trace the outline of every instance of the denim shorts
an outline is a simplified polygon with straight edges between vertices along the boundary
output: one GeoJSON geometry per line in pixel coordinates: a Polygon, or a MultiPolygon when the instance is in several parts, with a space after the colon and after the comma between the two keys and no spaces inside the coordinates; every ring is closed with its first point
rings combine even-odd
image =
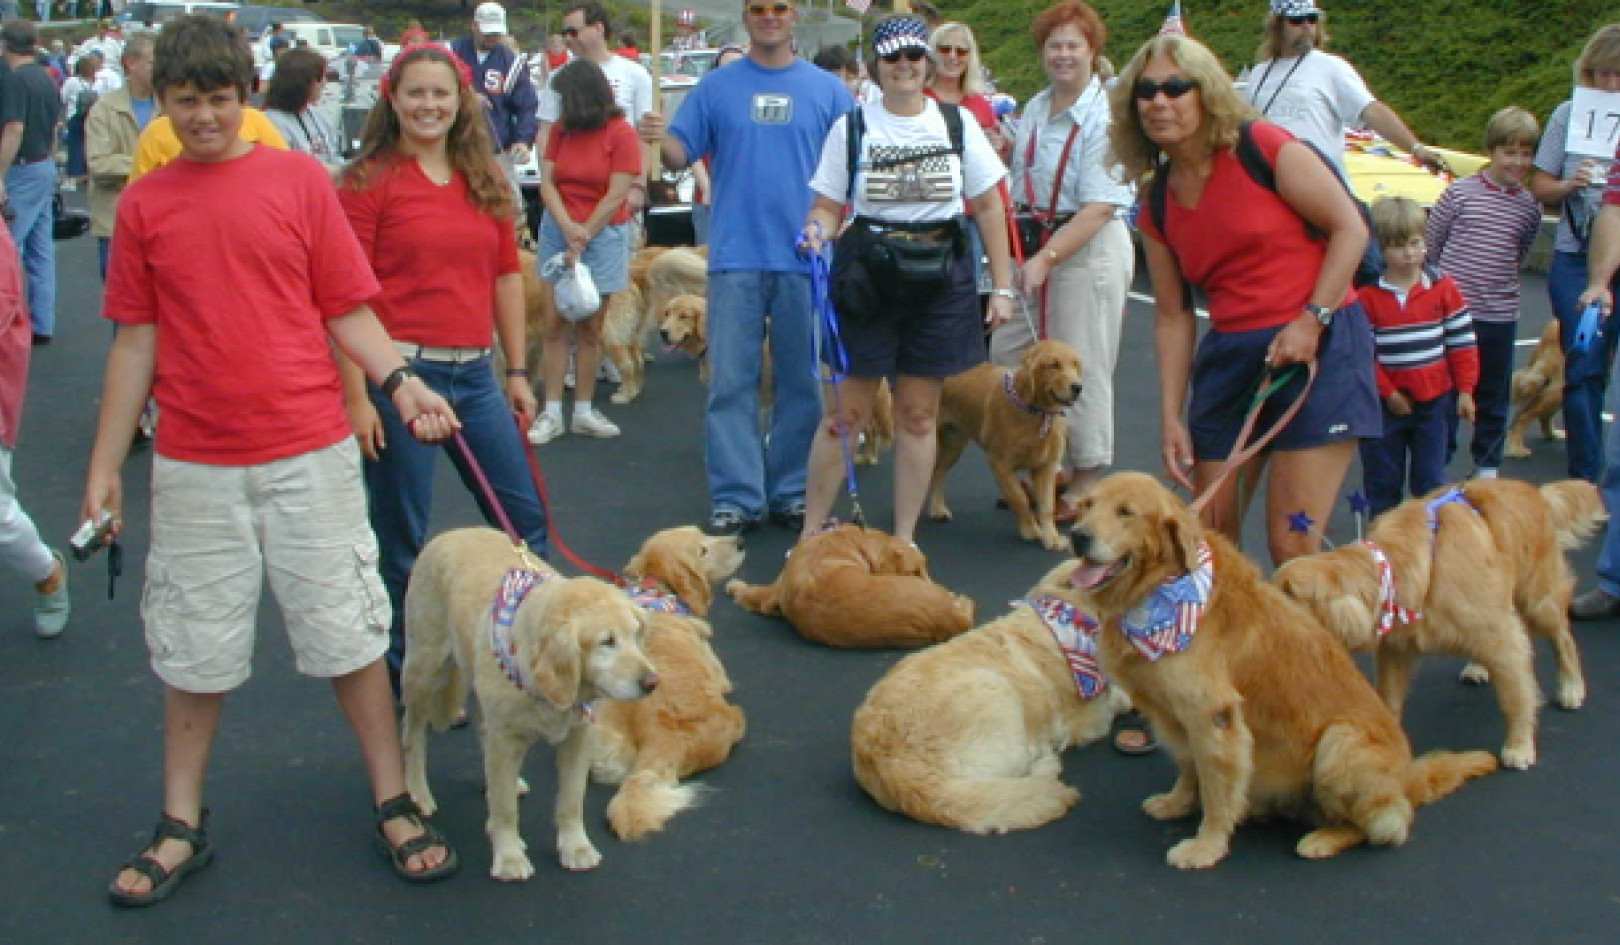
{"type": "Polygon", "coordinates": [[[936,299],[907,311],[887,314],[874,318],[839,318],[840,333],[849,358],[849,373],[855,377],[872,378],[900,375],[927,378],[947,378],[983,362],[986,354],[980,307],[971,255],[963,252],[954,263],[947,287],[936,299]]]}
{"type": "MultiPolygon", "coordinates": [[[[628,271],[631,225],[626,223],[604,227],[586,247],[582,260],[590,272],[598,292],[605,296],[628,288],[628,271]]],[[[537,265],[541,265],[558,254],[566,252],[567,244],[549,212],[544,216],[539,233],[539,251],[537,265]]]]}
{"type": "MultiPolygon", "coordinates": [[[[1318,377],[1301,411],[1272,442],[1269,449],[1284,451],[1305,450],[1346,439],[1376,438],[1382,435],[1382,404],[1377,392],[1373,335],[1364,310],[1357,301],[1337,311],[1330,327],[1323,332],[1318,351],[1318,377]]],[[[1281,331],[1281,327],[1237,332],[1208,331],[1199,344],[1194,362],[1188,424],[1196,460],[1203,462],[1223,462],[1232,450],[1258,384],[1266,372],[1265,356],[1273,338],[1281,331]]],[[[1302,374],[1268,399],[1256,423],[1256,431],[1265,431],[1295,401],[1305,380],[1302,374]]]]}

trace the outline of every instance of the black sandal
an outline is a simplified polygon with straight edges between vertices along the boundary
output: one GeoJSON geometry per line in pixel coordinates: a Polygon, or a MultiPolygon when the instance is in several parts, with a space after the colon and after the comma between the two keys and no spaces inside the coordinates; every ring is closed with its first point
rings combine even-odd
{"type": "Polygon", "coordinates": [[[385,801],[375,807],[376,836],[379,852],[388,859],[395,873],[405,881],[415,883],[429,883],[448,877],[458,869],[459,864],[457,854],[440,831],[425,820],[415,801],[407,791],[385,801]],[[421,835],[395,846],[388,838],[384,828],[385,822],[404,817],[423,830],[421,835]],[[410,869],[409,860],[434,847],[442,847],[446,853],[445,859],[437,866],[425,869],[410,869]]]}
{"type": "Polygon", "coordinates": [[[108,896],[114,904],[122,907],[135,908],[156,904],[174,893],[188,875],[204,868],[212,862],[214,852],[207,838],[206,827],[209,812],[204,808],[196,828],[166,813],[162,814],[152,840],[142,852],[121,867],[119,873],[129,870],[144,876],[152,885],[145,893],[133,893],[118,888],[116,876],[108,888],[108,896]],[[171,839],[186,842],[192,846],[191,857],[169,870],[153,854],[163,841],[171,839]]]}
{"type": "Polygon", "coordinates": [[[1158,750],[1158,745],[1141,714],[1133,710],[1120,718],[1120,723],[1114,733],[1111,741],[1115,751],[1128,756],[1141,756],[1151,754],[1158,750]]]}

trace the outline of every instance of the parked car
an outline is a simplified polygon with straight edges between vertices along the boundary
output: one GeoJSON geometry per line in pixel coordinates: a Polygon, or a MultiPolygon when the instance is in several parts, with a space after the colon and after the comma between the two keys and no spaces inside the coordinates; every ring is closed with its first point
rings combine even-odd
{"type": "Polygon", "coordinates": [[[133,0],[113,19],[124,31],[140,31],[160,28],[165,23],[180,16],[191,14],[199,14],[232,21],[243,8],[241,4],[222,2],[202,2],[198,0],[133,0]]]}
{"type": "Polygon", "coordinates": [[[364,38],[364,27],[354,24],[318,22],[283,22],[285,32],[294,47],[304,45],[323,56],[330,62],[359,44],[364,38]]]}
{"type": "Polygon", "coordinates": [[[323,22],[323,18],[317,13],[303,9],[288,7],[243,6],[236,14],[233,22],[242,29],[249,40],[255,43],[261,41],[272,23],[323,22]]]}
{"type": "Polygon", "coordinates": [[[665,50],[661,55],[661,75],[682,75],[697,79],[701,78],[712,69],[719,50],[712,48],[689,50],[665,50]]]}

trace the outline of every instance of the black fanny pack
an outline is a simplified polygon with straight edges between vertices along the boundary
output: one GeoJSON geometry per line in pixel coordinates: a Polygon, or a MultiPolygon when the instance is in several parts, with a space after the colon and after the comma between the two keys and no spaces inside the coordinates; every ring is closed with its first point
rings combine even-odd
{"type": "Polygon", "coordinates": [[[949,284],[953,269],[966,247],[965,233],[959,220],[912,223],[880,221],[858,216],[837,241],[832,272],[835,304],[840,314],[851,319],[901,314],[895,309],[927,302],[941,294],[949,284]]]}
{"type": "Polygon", "coordinates": [[[1053,233],[1068,223],[1074,214],[1062,214],[1054,215],[1020,206],[1015,214],[1014,221],[1024,258],[1028,259],[1036,255],[1043,249],[1053,233]]]}

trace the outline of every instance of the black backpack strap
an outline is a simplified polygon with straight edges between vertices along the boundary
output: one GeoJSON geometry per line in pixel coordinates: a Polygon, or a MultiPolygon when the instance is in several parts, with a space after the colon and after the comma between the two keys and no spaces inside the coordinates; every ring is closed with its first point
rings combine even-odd
{"type": "Polygon", "coordinates": [[[1161,163],[1155,171],[1148,188],[1148,209],[1151,220],[1160,237],[1161,242],[1168,244],[1165,230],[1167,213],[1166,207],[1168,186],[1168,163],[1161,163]]]}
{"type": "Polygon", "coordinates": [[[964,139],[963,120],[961,116],[962,108],[958,105],[949,103],[937,102],[939,108],[946,125],[951,153],[961,157],[964,153],[964,139]]]}
{"type": "Polygon", "coordinates": [[[856,183],[856,178],[865,130],[864,110],[862,105],[858,104],[845,116],[846,127],[848,182],[846,192],[846,206],[853,201],[856,183]]]}

